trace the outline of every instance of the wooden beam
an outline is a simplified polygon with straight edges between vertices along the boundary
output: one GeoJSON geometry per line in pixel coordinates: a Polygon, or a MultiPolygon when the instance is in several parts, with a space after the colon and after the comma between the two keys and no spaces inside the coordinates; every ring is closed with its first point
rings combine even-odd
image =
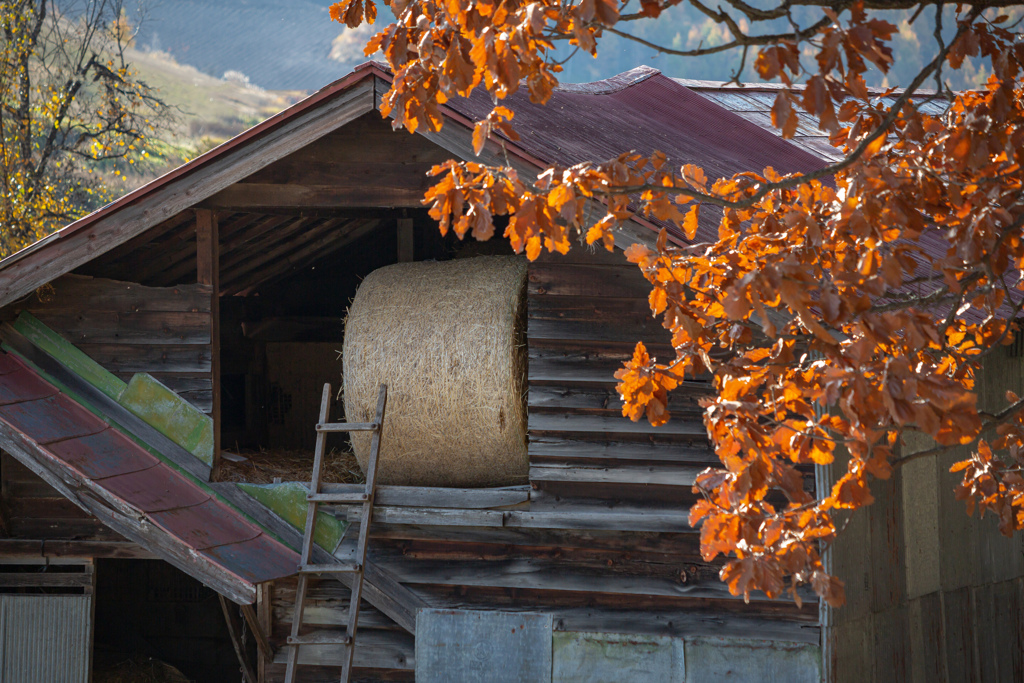
{"type": "MultiPolygon", "coordinates": [[[[519,505],[528,502],[530,497],[530,486],[526,485],[502,488],[488,488],[480,489],[381,485],[376,488],[375,505],[403,507],[426,507],[468,509],[487,509],[519,505]]],[[[346,494],[363,492],[365,487],[361,484],[346,484],[326,483],[321,486],[321,491],[326,494],[346,494]]]]}
{"type": "Polygon", "coordinates": [[[8,573],[0,572],[0,587],[5,589],[26,587],[69,588],[91,588],[93,584],[93,575],[89,573],[51,572],[30,572],[8,573]]]}
{"type": "Polygon", "coordinates": [[[278,216],[269,218],[242,232],[236,240],[227,240],[221,264],[222,275],[221,280],[222,287],[231,280],[236,266],[244,267],[256,256],[264,254],[266,250],[281,241],[285,236],[301,230],[306,225],[317,220],[312,218],[288,216],[278,216]]]}
{"type": "Polygon", "coordinates": [[[280,264],[276,264],[265,272],[260,282],[238,292],[242,295],[248,295],[259,289],[273,284],[291,275],[294,270],[300,269],[316,261],[323,259],[354,242],[360,238],[376,229],[380,222],[378,219],[353,220],[341,231],[333,233],[298,252],[290,256],[288,260],[280,264]]]}
{"type": "MultiPolygon", "coordinates": [[[[274,581],[269,581],[257,585],[257,594],[256,611],[261,632],[265,637],[273,632],[273,609],[274,581]]],[[[263,683],[268,680],[268,668],[272,663],[275,650],[268,641],[269,653],[268,658],[260,657],[258,661],[258,672],[259,680],[263,683]]]]}
{"type": "MultiPolygon", "coordinates": [[[[146,281],[151,279],[154,286],[166,286],[176,283],[196,272],[196,266],[195,251],[193,243],[194,231],[183,231],[189,233],[188,238],[180,248],[169,252],[169,258],[163,259],[163,265],[157,264],[155,258],[151,259],[158,267],[149,269],[146,281]]],[[[259,214],[243,214],[243,216],[225,224],[218,219],[218,232],[221,239],[221,267],[223,271],[223,256],[230,248],[230,242],[231,236],[244,231],[249,224],[258,221],[263,217],[259,214]]]]}
{"type": "Polygon", "coordinates": [[[249,286],[253,280],[249,275],[254,274],[258,277],[262,271],[278,267],[285,256],[332,230],[340,223],[342,219],[330,219],[323,221],[316,219],[300,219],[289,224],[287,228],[271,232],[260,240],[247,245],[245,249],[237,251],[231,267],[225,267],[225,272],[220,284],[222,296],[227,296],[238,290],[249,286]]]}
{"type": "MultiPolygon", "coordinates": [[[[261,658],[268,661],[272,661],[274,652],[273,648],[270,644],[265,631],[258,617],[255,609],[250,605],[240,605],[241,612],[256,642],[261,658]]],[[[263,595],[263,591],[258,586],[257,595],[257,604],[260,604],[260,600],[263,595]]]]}
{"type": "Polygon", "coordinates": [[[241,668],[241,670],[248,683],[259,683],[258,679],[252,670],[251,665],[246,654],[245,649],[237,629],[229,607],[228,602],[224,596],[218,595],[219,599],[229,635],[241,668]]]}
{"type": "MultiPolygon", "coordinates": [[[[131,254],[144,245],[149,244],[171,232],[185,226],[194,220],[194,215],[189,211],[184,211],[154,227],[146,233],[127,242],[105,254],[101,260],[105,263],[111,263],[131,254]]],[[[161,243],[162,247],[167,243],[161,243]]]]}
{"type": "Polygon", "coordinates": [[[46,560],[51,562],[67,558],[105,558],[128,559],[159,559],[157,555],[134,543],[122,541],[79,541],[19,539],[3,538],[0,542],[0,561],[9,563],[13,560],[34,560],[39,561],[46,560]]]}
{"type": "Polygon", "coordinates": [[[27,436],[4,422],[0,422],[0,447],[65,497],[121,535],[150,549],[175,567],[200,580],[238,604],[249,604],[255,600],[255,586],[224,570],[157,526],[149,522],[141,512],[123,503],[112,499],[100,485],[63,466],[52,454],[27,436]]]}
{"type": "Polygon", "coordinates": [[[414,260],[414,244],[413,219],[409,218],[401,218],[397,219],[398,245],[397,262],[409,262],[414,260]]]}
{"type": "Polygon", "coordinates": [[[246,277],[244,282],[233,283],[225,286],[225,291],[249,293],[270,280],[291,274],[319,260],[343,247],[359,236],[372,229],[379,222],[375,219],[357,219],[337,228],[338,221],[330,221],[330,230],[317,232],[316,238],[311,240],[304,236],[290,241],[286,253],[275,250],[276,256],[273,262],[268,263],[251,277],[246,277]]]}
{"type": "Polygon", "coordinates": [[[210,323],[211,377],[212,383],[212,412],[214,439],[213,456],[211,468],[211,480],[216,480],[220,470],[221,452],[221,388],[220,365],[220,245],[218,223],[215,212],[205,209],[197,209],[197,280],[199,284],[211,286],[210,323]]]}
{"type": "Polygon", "coordinates": [[[366,207],[388,208],[397,207],[421,209],[424,194],[430,186],[427,177],[398,178],[397,183],[381,174],[365,178],[348,186],[336,185],[310,185],[255,183],[237,183],[219,192],[202,203],[203,207],[220,210],[261,212],[266,209],[282,207],[331,208],[366,207]]]}

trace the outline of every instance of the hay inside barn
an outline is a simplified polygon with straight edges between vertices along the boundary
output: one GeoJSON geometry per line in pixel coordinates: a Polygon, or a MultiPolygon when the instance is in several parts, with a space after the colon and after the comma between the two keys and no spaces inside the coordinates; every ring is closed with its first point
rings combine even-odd
{"type": "MultiPolygon", "coordinates": [[[[378,473],[380,483],[403,485],[484,487],[524,483],[528,476],[525,397],[526,348],[523,339],[526,264],[522,258],[491,256],[450,261],[400,263],[376,270],[360,285],[347,318],[344,347],[344,403],[347,420],[359,423],[373,419],[379,383],[387,383],[389,391],[378,473]]],[[[355,455],[365,469],[369,454],[370,434],[356,434],[352,438],[355,455]]]]}

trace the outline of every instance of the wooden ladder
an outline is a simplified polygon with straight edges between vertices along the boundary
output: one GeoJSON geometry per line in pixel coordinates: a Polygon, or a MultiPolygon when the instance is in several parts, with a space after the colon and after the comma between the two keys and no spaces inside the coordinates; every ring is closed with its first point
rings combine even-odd
{"type": "Polygon", "coordinates": [[[287,662],[285,683],[294,683],[298,666],[299,650],[302,645],[342,645],[345,649],[340,682],[347,683],[350,679],[363,582],[363,568],[365,564],[375,490],[375,481],[387,392],[386,384],[380,385],[374,421],[369,423],[328,423],[331,398],[331,384],[324,384],[321,408],[317,431],[313,469],[309,493],[307,497],[308,507],[298,573],[298,582],[291,633],[287,640],[290,649],[287,662]],[[366,472],[365,493],[334,494],[321,492],[326,434],[333,432],[350,432],[355,431],[372,431],[370,454],[366,472]],[[319,564],[311,564],[314,539],[315,522],[320,504],[348,504],[362,503],[360,528],[354,561],[319,564]],[[345,632],[334,630],[318,631],[304,635],[300,635],[310,574],[352,574],[351,599],[345,632]]]}

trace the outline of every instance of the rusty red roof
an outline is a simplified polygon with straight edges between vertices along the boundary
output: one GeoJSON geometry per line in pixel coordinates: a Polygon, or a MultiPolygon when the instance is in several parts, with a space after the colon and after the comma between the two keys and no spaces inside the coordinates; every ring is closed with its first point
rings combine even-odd
{"type": "Polygon", "coordinates": [[[155,544],[152,539],[133,539],[172,562],[188,556],[210,571],[223,573],[230,581],[255,595],[255,584],[294,574],[300,559],[297,553],[271,537],[237,511],[219,501],[171,467],[40,376],[37,371],[11,353],[0,351],[0,433],[6,450],[38,473],[40,467],[103,497],[108,505],[151,526],[162,540],[155,544]]]}
{"type": "MultiPolygon", "coordinates": [[[[539,168],[551,164],[571,165],[585,160],[603,160],[632,149],[646,154],[660,148],[674,164],[695,163],[703,167],[711,178],[771,166],[781,172],[804,171],[822,166],[823,160],[683,86],[650,67],[641,67],[603,81],[576,85],[566,84],[556,90],[547,106],[532,104],[523,89],[512,95],[504,102],[516,112],[515,125],[522,138],[518,143],[505,143],[509,153],[539,168]]],[[[39,250],[46,249],[107,216],[140,203],[164,187],[219,160],[269,132],[341,94],[355,84],[373,76],[389,84],[393,76],[383,65],[370,61],[339,80],[202,155],[16,253],[0,261],[1,270],[39,250]]],[[[449,123],[469,127],[492,106],[485,93],[478,92],[468,99],[453,99],[441,108],[449,123]]],[[[700,234],[699,239],[708,239],[714,233],[700,234]]],[[[707,231],[715,223],[707,220],[707,231]]]]}
{"type": "MultiPolygon", "coordinates": [[[[657,150],[665,153],[671,165],[695,164],[703,168],[710,180],[749,171],[759,172],[769,166],[782,173],[805,172],[826,166],[825,159],[779,137],[649,67],[640,67],[597,83],[559,86],[545,107],[532,103],[522,88],[503,102],[516,113],[512,123],[521,138],[515,146],[545,163],[567,166],[589,160],[602,161],[632,150],[646,155],[657,150]]],[[[473,121],[486,115],[493,104],[484,93],[475,93],[471,98],[450,100],[448,106],[473,121]]],[[[717,233],[717,220],[710,209],[703,214],[696,241],[714,240],[717,233]]]]}

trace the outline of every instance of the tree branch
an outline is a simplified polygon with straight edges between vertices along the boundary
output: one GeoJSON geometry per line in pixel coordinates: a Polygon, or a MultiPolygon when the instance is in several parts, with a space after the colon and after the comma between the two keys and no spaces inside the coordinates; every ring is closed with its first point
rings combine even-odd
{"type": "Polygon", "coordinates": [[[965,444],[958,444],[946,446],[941,446],[917,452],[892,461],[892,466],[895,468],[925,457],[944,454],[956,448],[969,447],[975,446],[982,437],[1000,425],[1009,421],[1024,408],[1024,399],[1020,399],[1000,412],[994,415],[992,419],[984,424],[981,430],[973,440],[965,444]]]}

